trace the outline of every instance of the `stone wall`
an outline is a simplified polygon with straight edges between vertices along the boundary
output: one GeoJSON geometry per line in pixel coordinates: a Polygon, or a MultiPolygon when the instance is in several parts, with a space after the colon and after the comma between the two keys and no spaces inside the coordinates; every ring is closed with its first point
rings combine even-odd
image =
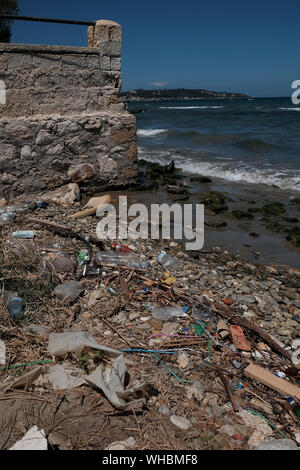
{"type": "Polygon", "coordinates": [[[36,191],[43,189],[57,187],[69,182],[78,182],[84,188],[91,186],[102,188],[127,185],[135,181],[137,170],[136,121],[119,99],[121,84],[121,27],[116,23],[100,19],[95,26],[88,29],[88,47],[76,47],[0,44],[0,83],[5,84],[6,94],[5,104],[0,99],[0,189],[5,195],[36,191]]]}

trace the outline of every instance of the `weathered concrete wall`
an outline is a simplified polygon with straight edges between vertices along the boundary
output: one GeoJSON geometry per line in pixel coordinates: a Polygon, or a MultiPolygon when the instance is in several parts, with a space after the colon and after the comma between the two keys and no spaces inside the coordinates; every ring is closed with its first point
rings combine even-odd
{"type": "Polygon", "coordinates": [[[0,79],[5,83],[6,93],[5,105],[0,99],[0,190],[15,194],[59,186],[68,182],[79,182],[84,186],[120,186],[132,183],[137,175],[136,163],[137,155],[135,117],[128,113],[124,104],[118,99],[121,86],[121,28],[118,24],[108,21],[102,20],[88,30],[89,48],[30,45],[10,45],[0,44],[0,79]]]}

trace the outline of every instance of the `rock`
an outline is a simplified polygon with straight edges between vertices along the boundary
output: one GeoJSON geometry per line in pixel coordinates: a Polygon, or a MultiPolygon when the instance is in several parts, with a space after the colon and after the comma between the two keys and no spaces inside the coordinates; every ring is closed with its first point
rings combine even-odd
{"type": "Polygon", "coordinates": [[[300,339],[298,338],[293,341],[291,346],[293,350],[298,350],[296,349],[300,348],[300,339]]]}
{"type": "Polygon", "coordinates": [[[133,320],[139,317],[140,315],[140,314],[136,312],[133,312],[129,314],[129,320],[133,320]]]}
{"type": "Polygon", "coordinates": [[[238,416],[240,416],[248,427],[253,429],[255,431],[251,435],[248,441],[248,446],[257,446],[266,440],[266,438],[270,437],[274,434],[271,428],[264,419],[245,410],[239,412],[238,416]]]}
{"type": "Polygon", "coordinates": [[[189,358],[186,353],[181,353],[178,355],[177,362],[179,365],[180,370],[181,369],[185,369],[188,365],[189,361],[189,358]]]}
{"type": "Polygon", "coordinates": [[[96,175],[96,171],[94,167],[90,164],[88,163],[84,163],[74,166],[70,166],[69,170],[68,171],[68,175],[70,179],[73,183],[76,183],[86,181],[91,179],[96,175]]]}
{"type": "Polygon", "coordinates": [[[228,435],[232,437],[233,436],[236,434],[236,430],[235,429],[232,425],[228,424],[224,424],[218,431],[219,433],[223,433],[228,435]]]}
{"type": "Polygon", "coordinates": [[[156,330],[161,330],[162,326],[163,326],[163,322],[161,320],[151,319],[148,322],[148,324],[154,328],[156,330]]]}
{"type": "Polygon", "coordinates": [[[250,450],[298,450],[297,444],[290,439],[274,439],[272,440],[263,442],[260,444],[256,446],[252,446],[251,445],[250,450]]]}
{"type": "Polygon", "coordinates": [[[70,206],[74,204],[75,202],[79,200],[80,195],[80,191],[79,186],[75,183],[71,183],[69,184],[61,187],[53,191],[47,193],[40,199],[45,200],[49,200],[53,202],[55,202],[62,205],[63,206],[70,206]]]}
{"type": "Polygon", "coordinates": [[[37,146],[38,145],[47,145],[52,143],[53,139],[53,138],[49,132],[42,130],[38,133],[38,135],[35,142],[37,146]]]}
{"type": "Polygon", "coordinates": [[[135,439],[132,436],[127,439],[123,441],[118,441],[113,443],[108,446],[105,450],[114,450],[112,451],[119,450],[126,450],[131,449],[135,447],[136,443],[135,439]]]}
{"type": "Polygon", "coordinates": [[[28,145],[26,145],[22,147],[21,152],[21,158],[28,159],[30,159],[32,154],[31,149],[32,148],[28,145]]]}
{"type": "Polygon", "coordinates": [[[178,428],[182,430],[187,430],[190,428],[191,424],[189,420],[183,417],[178,416],[176,415],[172,415],[170,418],[171,423],[173,424],[178,428]]]}
{"type": "Polygon", "coordinates": [[[160,414],[165,417],[167,417],[171,416],[171,411],[166,405],[162,404],[159,409],[160,414]]]}

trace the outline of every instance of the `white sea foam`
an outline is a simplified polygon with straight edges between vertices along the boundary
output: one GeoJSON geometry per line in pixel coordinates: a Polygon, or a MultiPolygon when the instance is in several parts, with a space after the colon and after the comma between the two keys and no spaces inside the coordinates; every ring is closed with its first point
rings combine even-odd
{"type": "Polygon", "coordinates": [[[213,109],[222,108],[225,106],[171,106],[167,107],[161,106],[160,109],[169,109],[182,110],[199,109],[204,109],[211,108],[213,109]]]}
{"type": "Polygon", "coordinates": [[[137,130],[137,135],[149,137],[158,135],[164,133],[168,131],[167,129],[141,129],[137,130]]]}
{"type": "Polygon", "coordinates": [[[145,148],[139,148],[139,152],[140,158],[154,162],[161,163],[168,163],[173,159],[177,167],[182,169],[185,173],[198,174],[205,176],[215,177],[234,182],[243,182],[253,184],[263,184],[269,186],[275,186],[282,189],[300,191],[300,171],[297,176],[296,171],[281,170],[270,167],[259,168],[255,168],[242,162],[231,161],[227,160],[222,162],[212,162],[189,159],[179,154],[172,151],[167,152],[157,151],[148,152],[145,148]]]}
{"type": "Polygon", "coordinates": [[[289,108],[279,107],[280,110],[295,111],[300,111],[300,108],[294,108],[296,107],[292,108],[289,108]]]}

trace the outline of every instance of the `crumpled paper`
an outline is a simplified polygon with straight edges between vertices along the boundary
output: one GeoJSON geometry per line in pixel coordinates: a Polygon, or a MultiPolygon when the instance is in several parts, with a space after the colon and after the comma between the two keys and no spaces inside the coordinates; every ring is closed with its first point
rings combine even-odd
{"type": "Polygon", "coordinates": [[[18,441],[8,450],[48,450],[48,445],[47,441],[45,437],[45,430],[38,430],[37,426],[35,426],[29,430],[20,441],[18,441]]]}

